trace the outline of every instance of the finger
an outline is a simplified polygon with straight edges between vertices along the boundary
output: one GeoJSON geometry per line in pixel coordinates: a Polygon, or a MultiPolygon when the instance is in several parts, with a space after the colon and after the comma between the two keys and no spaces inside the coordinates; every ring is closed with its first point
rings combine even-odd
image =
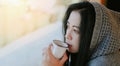
{"type": "Polygon", "coordinates": [[[54,44],[49,44],[49,47],[52,47],[53,45],[54,44]]]}
{"type": "Polygon", "coordinates": [[[47,51],[47,47],[46,47],[42,49],[42,56],[44,56],[45,55],[47,51]]]}
{"type": "Polygon", "coordinates": [[[52,44],[50,44],[48,48],[48,55],[52,56],[53,55],[51,50],[52,48],[52,44]]]}
{"type": "Polygon", "coordinates": [[[64,57],[60,60],[60,62],[62,65],[67,61],[68,57],[66,53],[62,56],[64,57]]]}
{"type": "Polygon", "coordinates": [[[53,46],[50,44],[49,46],[42,49],[42,55],[44,55],[44,54],[48,55],[48,53],[49,47],[53,46]]]}
{"type": "Polygon", "coordinates": [[[53,60],[54,61],[60,61],[54,57],[51,50],[53,46],[52,43],[50,46],[49,44],[48,51],[49,58],[53,60]]]}
{"type": "Polygon", "coordinates": [[[43,57],[42,58],[43,60],[42,61],[43,63],[50,62],[51,61],[50,52],[52,46],[51,43],[48,47],[43,49],[43,54],[42,52],[43,57]]]}

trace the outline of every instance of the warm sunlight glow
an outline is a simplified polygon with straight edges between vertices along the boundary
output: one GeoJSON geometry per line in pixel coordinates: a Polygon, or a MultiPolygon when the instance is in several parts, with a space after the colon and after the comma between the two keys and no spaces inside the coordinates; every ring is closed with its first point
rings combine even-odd
{"type": "Polygon", "coordinates": [[[36,9],[36,8],[46,11],[48,11],[55,5],[56,1],[57,0],[29,0],[28,3],[28,5],[30,5],[32,9],[36,9]],[[35,3],[37,4],[34,4],[35,3]]]}
{"type": "Polygon", "coordinates": [[[2,0],[2,3],[6,5],[11,5],[18,6],[22,4],[23,3],[19,0],[2,0]]]}
{"type": "Polygon", "coordinates": [[[50,16],[51,14],[49,12],[50,8],[52,8],[55,3],[55,1],[47,0],[0,0],[0,47],[1,47],[12,41],[17,39],[18,38],[27,34],[30,32],[31,32],[39,28],[49,24],[50,23],[49,18],[52,16],[50,16]]]}
{"type": "MultiPolygon", "coordinates": [[[[61,21],[62,16],[65,11],[64,12],[65,8],[65,5],[61,4],[61,5],[59,4],[64,2],[64,0],[0,0],[0,48],[5,46],[17,39],[26,35],[29,33],[34,31],[45,26],[50,24],[51,23],[57,22],[59,20],[61,23],[60,19],[61,21]]],[[[71,0],[69,1],[72,2],[71,0]]],[[[73,0],[75,1],[77,0],[73,0]]]]}

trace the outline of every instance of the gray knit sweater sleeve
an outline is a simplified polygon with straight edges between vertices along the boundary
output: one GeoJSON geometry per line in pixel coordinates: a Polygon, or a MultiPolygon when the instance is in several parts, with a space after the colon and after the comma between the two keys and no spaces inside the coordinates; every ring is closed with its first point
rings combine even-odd
{"type": "Polygon", "coordinates": [[[120,66],[120,53],[116,53],[118,54],[112,54],[104,56],[101,56],[94,59],[89,62],[87,66],[120,66]]]}

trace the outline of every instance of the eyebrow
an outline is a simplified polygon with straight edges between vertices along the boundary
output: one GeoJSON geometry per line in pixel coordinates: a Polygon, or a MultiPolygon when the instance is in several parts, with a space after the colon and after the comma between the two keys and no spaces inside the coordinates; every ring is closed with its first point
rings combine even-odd
{"type": "MultiPolygon", "coordinates": [[[[79,29],[81,27],[73,25],[72,27],[74,27],[79,29]]],[[[67,24],[70,24],[68,20],[67,24]]]]}
{"type": "Polygon", "coordinates": [[[73,27],[75,27],[79,29],[81,27],[77,26],[74,25],[73,27]]]}

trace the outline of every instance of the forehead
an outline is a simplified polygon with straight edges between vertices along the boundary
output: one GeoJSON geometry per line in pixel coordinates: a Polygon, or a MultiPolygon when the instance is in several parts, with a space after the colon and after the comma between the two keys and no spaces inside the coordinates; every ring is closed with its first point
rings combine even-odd
{"type": "Polygon", "coordinates": [[[72,11],[68,19],[68,21],[69,23],[74,25],[79,26],[79,25],[81,21],[81,16],[79,12],[77,11],[72,11]]]}

